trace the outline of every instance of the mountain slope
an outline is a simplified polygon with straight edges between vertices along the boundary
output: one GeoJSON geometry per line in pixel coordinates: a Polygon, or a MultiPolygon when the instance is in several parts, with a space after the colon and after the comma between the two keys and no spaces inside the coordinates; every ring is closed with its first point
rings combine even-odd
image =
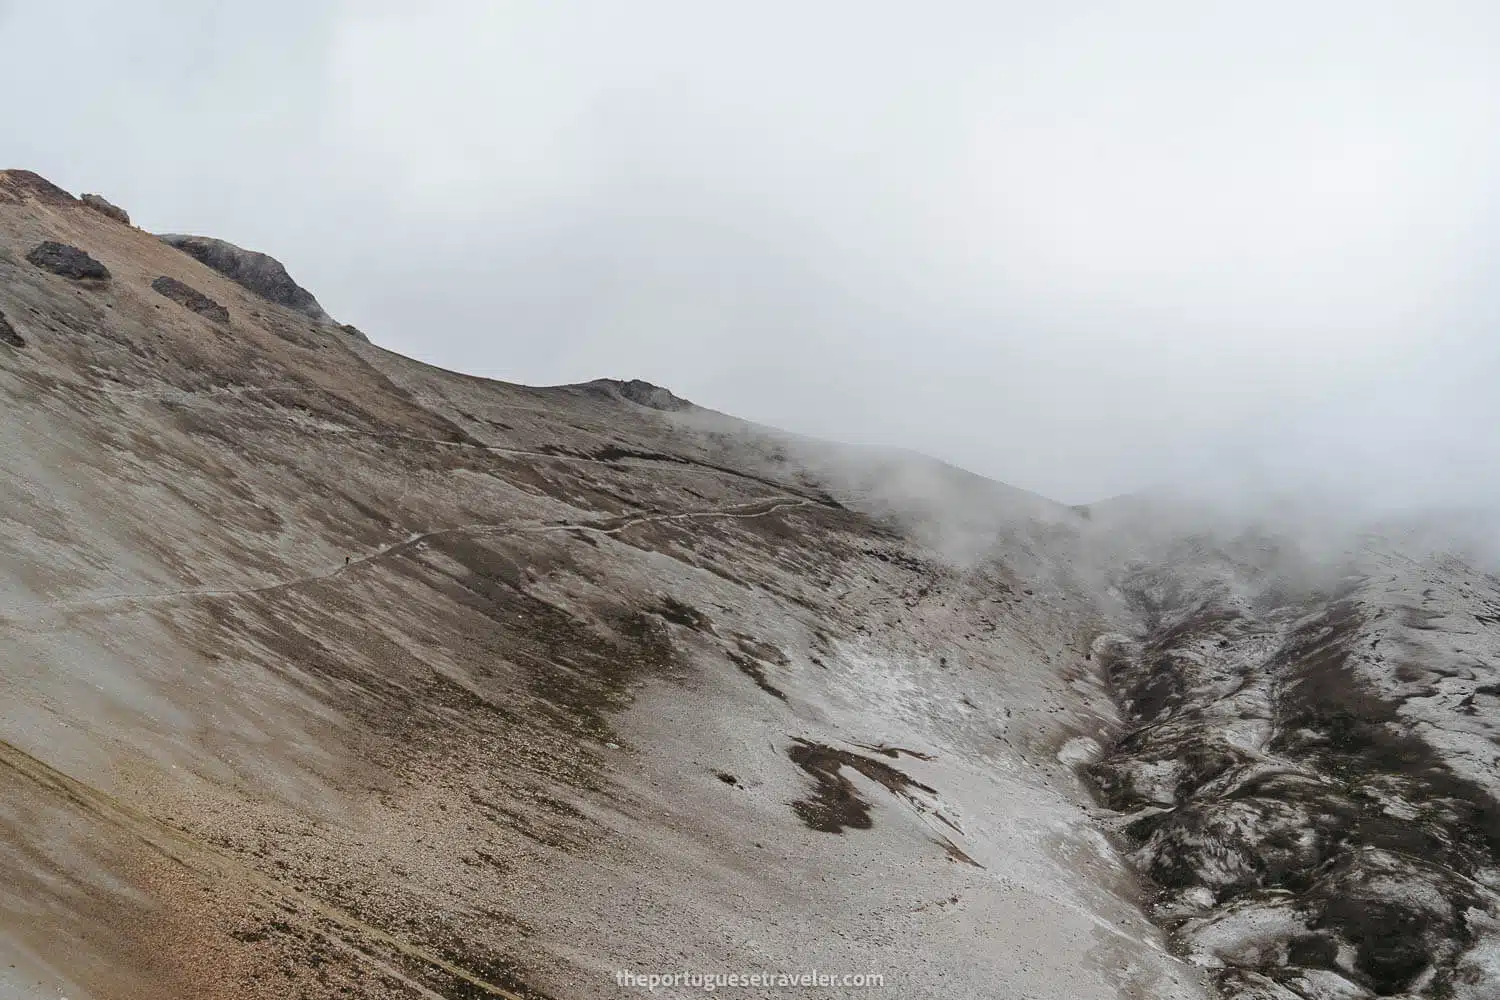
{"type": "MultiPolygon", "coordinates": [[[[1281,513],[1257,521],[1142,495],[1075,510],[916,455],[841,447],[745,423],[633,379],[535,389],[420,365],[274,300],[24,171],[0,172],[0,813],[0,996],[30,998],[604,997],[644,988],[621,973],[877,976],[879,982],[738,987],[749,995],[1301,1000],[1391,996],[1470,1000],[1500,996],[1500,789],[1496,789],[1500,584],[1489,557],[1456,547],[1449,517],[1350,527],[1281,513]]],[[[701,983],[656,984],[659,996],[702,996],[701,983]]]]}
{"type": "MultiPolygon", "coordinates": [[[[1085,656],[1094,619],[1075,512],[978,480],[953,483],[974,515],[960,536],[911,502],[955,475],[912,460],[870,456],[757,428],[618,382],[538,389],[465,378],[398,357],[262,299],[155,238],[83,207],[32,174],[0,174],[0,308],[26,346],[0,346],[5,466],[0,545],[0,993],[24,997],[617,996],[617,971],[880,974],[887,996],[1199,997],[1197,982],[1135,909],[1135,884],[1091,819],[1088,790],[1073,772],[1079,738],[1106,739],[1115,711],[1085,656]],[[81,283],[29,264],[25,255],[43,239],[78,247],[108,267],[108,280],[81,283]],[[225,310],[224,323],[152,288],[165,276],[225,310]]],[[[839,984],[796,989],[797,996],[847,996],[839,984]]]]}

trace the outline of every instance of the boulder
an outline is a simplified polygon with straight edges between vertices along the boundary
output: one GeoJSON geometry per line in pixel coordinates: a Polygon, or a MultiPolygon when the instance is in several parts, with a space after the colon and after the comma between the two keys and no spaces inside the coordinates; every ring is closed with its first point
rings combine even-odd
{"type": "Polygon", "coordinates": [[[294,281],[280,262],[270,256],[241,248],[222,240],[190,235],[166,234],[157,238],[189,255],[260,297],[303,314],[324,325],[333,322],[323,310],[313,295],[294,281]]]}
{"type": "Polygon", "coordinates": [[[83,193],[80,199],[84,205],[99,213],[126,225],[130,225],[130,219],[128,213],[123,209],[113,204],[99,194],[91,193],[83,193]]]}
{"type": "Polygon", "coordinates": [[[26,342],[12,326],[4,315],[0,312],[0,343],[14,348],[22,348],[26,347],[26,342]]]}
{"type": "Polygon", "coordinates": [[[52,241],[46,241],[36,246],[25,258],[34,265],[55,274],[75,280],[108,281],[111,274],[104,265],[79,248],[52,241]]]}
{"type": "Polygon", "coordinates": [[[346,334],[353,338],[366,343],[370,342],[368,337],[362,331],[352,324],[340,324],[339,329],[346,334]]]}
{"type": "Polygon", "coordinates": [[[228,309],[187,284],[168,276],[160,276],[151,285],[155,291],[194,312],[222,325],[230,323],[228,309]]]}

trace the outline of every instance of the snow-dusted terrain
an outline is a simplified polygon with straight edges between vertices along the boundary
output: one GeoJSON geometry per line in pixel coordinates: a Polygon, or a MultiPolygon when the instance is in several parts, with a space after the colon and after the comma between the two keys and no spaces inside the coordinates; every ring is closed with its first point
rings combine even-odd
{"type": "MultiPolygon", "coordinates": [[[[1493,733],[1500,681],[1490,675],[1500,587],[1473,564],[1392,533],[1318,551],[1278,535],[1164,530],[1143,507],[1070,509],[927,459],[837,447],[746,424],[635,381],[533,389],[437,371],[258,296],[198,260],[19,171],[0,180],[0,400],[0,996],[29,998],[614,997],[644,991],[622,975],[824,975],[838,982],[720,988],[722,995],[1076,999],[1497,995],[1493,733]],[[110,277],[68,277],[26,260],[44,240],[84,250],[110,277]]],[[[656,996],[704,996],[702,985],[657,985],[656,996]]]]}
{"type": "Polygon", "coordinates": [[[1094,648],[1133,728],[1091,770],[1108,805],[1127,814],[1116,823],[1133,863],[1160,891],[1151,912],[1173,932],[1191,961],[1219,971],[1226,996],[1249,998],[1404,996],[1481,999],[1500,995],[1500,811],[1496,811],[1500,685],[1500,581],[1454,553],[1442,554],[1405,526],[1392,524],[1321,548],[1314,562],[1285,536],[1249,530],[1233,538],[1187,534],[1148,564],[1138,563],[1122,571],[1119,585],[1144,624],[1131,635],[1100,636],[1094,648]]]}

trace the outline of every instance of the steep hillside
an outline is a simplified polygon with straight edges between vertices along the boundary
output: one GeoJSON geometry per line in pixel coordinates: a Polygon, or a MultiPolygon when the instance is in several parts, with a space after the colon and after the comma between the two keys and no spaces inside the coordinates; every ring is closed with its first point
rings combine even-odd
{"type": "MultiPolygon", "coordinates": [[[[0,174],[0,310],[15,336],[0,340],[0,449],[0,994],[25,998],[617,997],[617,972],[880,975],[885,986],[770,987],[748,995],[1089,998],[1202,996],[1196,978],[1139,913],[1137,885],[1101,834],[1075,767],[1087,739],[1107,741],[1115,710],[1087,655],[1096,620],[1077,513],[922,460],[861,454],[749,426],[633,382],[532,389],[445,373],[389,353],[263,298],[126,222],[87,209],[33,174],[0,174]],[[26,259],[43,240],[73,247],[104,266],[109,277],[71,278],[26,259]],[[930,500],[946,491],[969,514],[950,520],[930,500]]],[[[677,984],[656,995],[701,996],[703,988],[677,984]]]]}
{"type": "MultiPolygon", "coordinates": [[[[916,455],[840,447],[744,423],[636,379],[536,389],[444,372],[389,352],[326,320],[310,293],[207,264],[23,171],[0,175],[0,823],[0,996],[26,998],[598,998],[646,989],[621,974],[877,977],[722,989],[752,996],[1126,1000],[1500,997],[1500,825],[1496,786],[1500,581],[1447,543],[1452,523],[1427,517],[1356,533],[1279,514],[1254,526],[1143,496],[1072,509],[916,455]]],[[[655,986],[656,996],[704,996],[690,980],[655,986]]]]}

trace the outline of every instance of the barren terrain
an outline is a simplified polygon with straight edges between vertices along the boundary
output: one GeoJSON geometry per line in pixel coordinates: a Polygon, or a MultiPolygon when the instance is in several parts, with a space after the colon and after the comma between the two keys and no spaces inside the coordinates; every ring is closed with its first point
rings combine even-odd
{"type": "MultiPolygon", "coordinates": [[[[730,995],[1086,1000],[1500,995],[1493,726],[1500,683],[1492,674],[1500,584],[1457,557],[1424,556],[1397,540],[1363,541],[1304,568],[1276,538],[1154,537],[1131,511],[1068,508],[920,457],[843,448],[747,424],[636,381],[530,388],[444,372],[385,351],[326,318],[272,303],[189,255],[20,171],[0,175],[0,454],[0,996],[24,998],[600,998],[628,994],[617,973],[877,974],[883,985],[724,989],[730,995]],[[80,249],[109,276],[66,276],[26,258],[44,240],[80,249]]],[[[655,995],[703,995],[680,984],[655,995]]]]}

